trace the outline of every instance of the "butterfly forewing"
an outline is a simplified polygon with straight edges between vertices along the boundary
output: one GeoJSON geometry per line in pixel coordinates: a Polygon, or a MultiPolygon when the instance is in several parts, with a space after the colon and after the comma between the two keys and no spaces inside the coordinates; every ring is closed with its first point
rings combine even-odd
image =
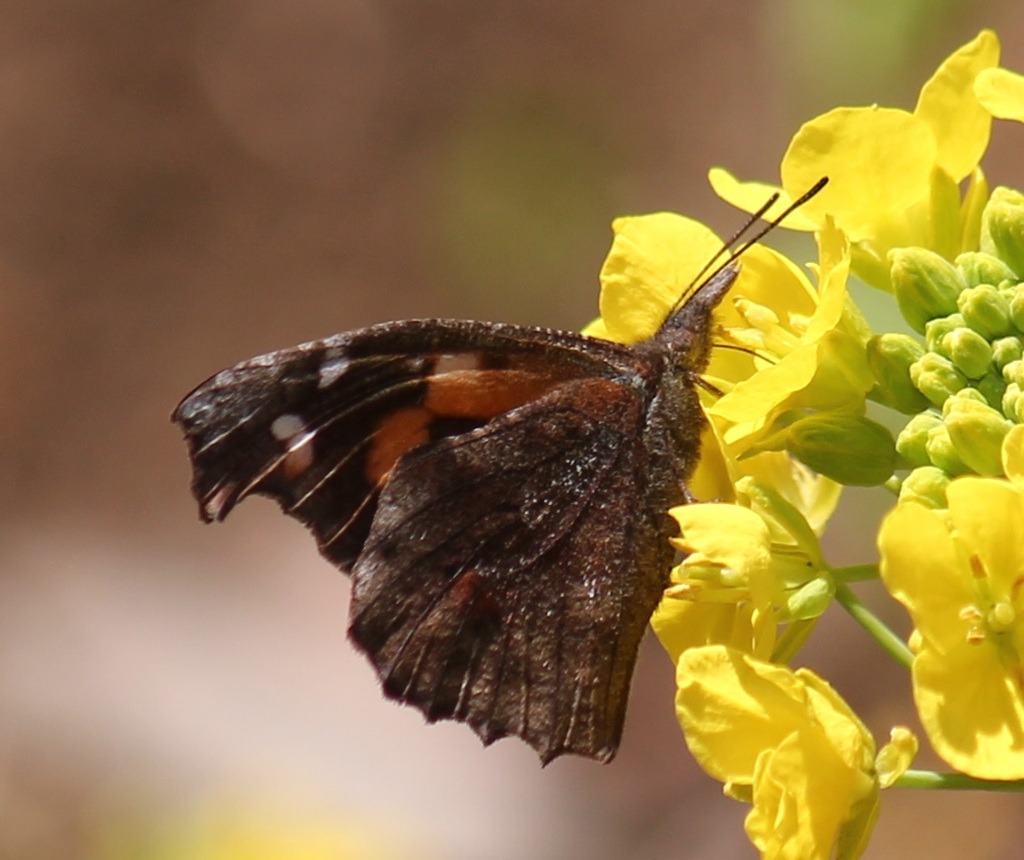
{"type": "Polygon", "coordinates": [[[569,348],[580,335],[508,326],[492,326],[481,333],[479,324],[430,320],[380,325],[252,359],[215,375],[185,398],[172,416],[184,429],[194,468],[193,488],[205,520],[222,519],[239,500],[252,493],[271,496],[288,512],[312,528],[326,557],[347,570],[356,559],[373,518],[378,493],[396,459],[407,451],[441,437],[469,430],[567,380],[595,373],[616,373],[614,362],[628,358],[617,345],[601,342],[593,354],[569,348]]]}

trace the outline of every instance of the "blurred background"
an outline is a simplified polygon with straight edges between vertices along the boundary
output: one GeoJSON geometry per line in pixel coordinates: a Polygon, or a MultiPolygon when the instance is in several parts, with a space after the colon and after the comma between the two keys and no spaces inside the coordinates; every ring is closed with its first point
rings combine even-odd
{"type": "MultiPolygon", "coordinates": [[[[615,215],[669,208],[693,215],[728,233],[741,220],[706,187],[709,166],[772,182],[788,139],[802,121],[834,105],[878,102],[912,108],[919,87],[943,57],[986,25],[999,30],[1007,66],[1024,71],[1024,6],[1013,1],[656,0],[631,6],[609,0],[294,0],[6,1],[0,11],[0,498],[0,859],[15,858],[575,858],[753,857],[741,827],[745,807],[726,799],[689,759],[672,712],[672,668],[653,640],[642,650],[622,751],[611,766],[562,759],[542,771],[529,747],[507,740],[487,750],[461,725],[425,726],[419,713],[382,700],[372,669],[345,641],[348,582],[320,558],[305,531],[264,500],[244,505],[224,526],[201,528],[190,496],[184,447],[167,417],[179,398],[208,374],[250,355],[390,318],[456,316],[578,328],[596,314],[597,278],[615,215]]],[[[1012,857],[1024,838],[1024,801],[1017,797],[887,792],[869,857],[1012,857]]],[[[804,653],[858,709],[881,740],[895,722],[915,724],[905,677],[834,611],[804,653]]],[[[839,564],[875,560],[871,535],[880,509],[867,495],[850,497],[828,533],[830,558],[839,564]]],[[[999,124],[986,166],[993,181],[1024,186],[1020,131],[999,124]]]]}

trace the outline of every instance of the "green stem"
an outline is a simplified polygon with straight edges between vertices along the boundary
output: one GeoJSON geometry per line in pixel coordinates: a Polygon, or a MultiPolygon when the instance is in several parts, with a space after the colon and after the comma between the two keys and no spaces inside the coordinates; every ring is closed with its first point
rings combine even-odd
{"type": "Polygon", "coordinates": [[[862,564],[843,567],[830,568],[829,572],[834,581],[845,583],[876,580],[879,576],[878,564],[862,564]]]}
{"type": "Polygon", "coordinates": [[[895,780],[892,787],[929,789],[934,790],[978,790],[1002,792],[1024,792],[1024,780],[1001,781],[980,779],[960,773],[942,773],[918,770],[908,770],[895,780]]]}
{"type": "Polygon", "coordinates": [[[786,625],[784,630],[776,644],[771,657],[772,662],[783,664],[787,663],[798,652],[812,632],[818,621],[818,617],[815,618],[795,621],[786,625]]]}
{"type": "Polygon", "coordinates": [[[895,660],[906,668],[910,667],[913,656],[907,645],[868,609],[845,583],[836,581],[836,599],[843,607],[895,660]]]}

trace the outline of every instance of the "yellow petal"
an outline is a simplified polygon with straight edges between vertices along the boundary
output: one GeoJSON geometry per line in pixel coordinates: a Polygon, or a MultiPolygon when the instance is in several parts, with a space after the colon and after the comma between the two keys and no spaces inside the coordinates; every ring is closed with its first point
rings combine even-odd
{"type": "Polygon", "coordinates": [[[814,406],[821,410],[834,409],[855,413],[863,412],[864,397],[874,384],[874,380],[863,344],[841,330],[827,331],[816,344],[816,373],[808,390],[796,405],[814,406]]]}
{"type": "Polygon", "coordinates": [[[1018,486],[1024,485],[1024,425],[1015,425],[1003,440],[1002,451],[1002,456],[1005,473],[1018,486]]]}
{"type": "MultiPolygon", "coordinates": [[[[792,203],[792,198],[780,187],[753,181],[741,182],[725,169],[716,167],[711,169],[708,174],[709,182],[717,195],[727,202],[748,213],[753,213],[762,207],[774,193],[779,195],[778,201],[765,213],[764,218],[769,221],[792,203]]],[[[790,214],[781,225],[787,228],[805,231],[813,231],[820,226],[818,221],[807,217],[802,208],[790,214]]]]}
{"type": "Polygon", "coordinates": [[[678,661],[683,652],[696,647],[719,644],[766,660],[774,644],[774,629],[758,623],[754,616],[753,604],[695,602],[684,599],[664,597],[653,615],[650,623],[661,644],[674,662],[678,661]]]}
{"type": "MultiPolygon", "coordinates": [[[[926,206],[918,207],[914,214],[921,223],[916,225],[926,242],[926,246],[949,259],[954,259],[963,249],[960,245],[963,228],[961,221],[961,194],[959,184],[943,169],[937,165],[933,170],[931,180],[931,194],[926,206]]],[[[908,222],[913,223],[914,219],[909,217],[908,222]]]]}
{"type": "Polygon", "coordinates": [[[898,505],[884,520],[879,535],[879,546],[881,554],[880,575],[888,591],[907,608],[921,636],[944,653],[957,647],[964,641],[966,626],[957,616],[961,608],[971,605],[974,599],[969,569],[948,530],[943,512],[934,511],[912,502],[898,505]]]}
{"type": "Polygon", "coordinates": [[[850,267],[850,248],[846,236],[834,227],[830,220],[818,234],[817,239],[819,248],[817,308],[813,314],[804,337],[805,341],[814,341],[838,326],[843,317],[848,301],[847,283],[850,267]]]}
{"type": "Polygon", "coordinates": [[[721,781],[752,782],[758,755],[766,748],[776,746],[791,734],[807,727],[808,716],[805,685],[787,668],[753,660],[722,646],[714,645],[687,650],[678,661],[676,709],[691,752],[706,771],[721,781]]]}
{"type": "MultiPolygon", "coordinates": [[[[809,527],[814,535],[820,535],[836,507],[843,487],[835,482],[817,475],[783,452],[763,452],[757,455],[744,459],[740,465],[741,477],[737,477],[737,483],[743,482],[738,489],[745,493],[751,479],[754,484],[769,487],[803,516],[804,527],[809,527]]],[[[786,519],[784,527],[804,549],[810,549],[810,541],[802,539],[802,531],[798,523],[791,519],[786,519]]],[[[821,550],[816,548],[809,555],[814,559],[821,550]]],[[[778,515],[777,509],[772,513],[778,515]]]]}
{"type": "Polygon", "coordinates": [[[770,539],[767,524],[756,514],[747,508],[731,504],[706,503],[682,505],[671,509],[669,513],[680,525],[681,537],[675,544],[690,554],[685,562],[702,563],[707,562],[748,574],[751,570],[770,566],[770,539]]]}
{"type": "Polygon", "coordinates": [[[973,40],[950,55],[922,88],[914,113],[929,124],[933,131],[938,145],[937,165],[957,182],[967,176],[979,162],[987,147],[991,128],[991,114],[979,102],[974,89],[974,81],[982,70],[995,66],[999,62],[1000,44],[994,32],[985,29],[973,40]]]}
{"type": "Polygon", "coordinates": [[[600,301],[601,314],[610,338],[625,343],[633,343],[652,336],[664,320],[672,307],[692,284],[697,274],[722,247],[722,242],[711,230],[701,223],[674,213],[663,212],[648,215],[619,218],[613,222],[614,240],[600,275],[602,287],[600,301]]]}
{"type": "Polygon", "coordinates": [[[873,791],[872,783],[861,773],[846,766],[819,732],[798,732],[788,737],[774,750],[762,757],[754,779],[753,807],[745,822],[746,832],[763,857],[781,860],[824,860],[833,856],[833,850],[852,808],[862,800],[861,794],[873,791]]]}
{"type": "Polygon", "coordinates": [[[946,655],[927,648],[914,659],[913,670],[915,700],[922,723],[936,752],[953,767],[975,777],[1004,780],[1024,778],[1024,706],[1018,673],[1009,671],[1002,665],[997,649],[988,643],[973,645],[966,643],[946,655]]]}
{"type": "Polygon", "coordinates": [[[822,728],[830,743],[846,765],[855,770],[866,771],[872,767],[875,753],[873,739],[867,728],[846,701],[825,681],[809,670],[800,668],[795,674],[806,686],[808,703],[816,721],[822,728]]]}
{"type": "MultiPolygon", "coordinates": [[[[740,274],[732,295],[746,299],[766,308],[770,308],[785,320],[795,317],[808,317],[814,314],[817,306],[817,296],[804,272],[787,257],[766,246],[756,245],[745,252],[740,262],[740,274]]],[[[735,303],[726,301],[717,315],[718,322],[725,327],[746,325],[735,307],[735,303]]]]}
{"type": "Polygon", "coordinates": [[[971,251],[979,249],[982,219],[985,206],[989,198],[989,186],[985,174],[979,166],[973,171],[963,200],[961,204],[960,221],[960,248],[964,251],[971,251]]]}
{"type": "Polygon", "coordinates": [[[606,325],[599,316],[581,329],[582,334],[592,337],[608,340],[612,339],[609,334],[606,325]]]}
{"type": "Polygon", "coordinates": [[[710,415],[728,422],[729,426],[724,433],[724,441],[731,446],[746,438],[754,436],[768,425],[781,405],[795,392],[803,390],[810,384],[817,370],[817,346],[811,345],[796,349],[778,363],[765,368],[754,376],[740,383],[708,409],[710,415]]]}
{"type": "Polygon", "coordinates": [[[976,96],[980,102],[995,118],[1024,121],[1024,76],[1001,68],[990,68],[980,72],[974,84],[976,96]]]}
{"type": "Polygon", "coordinates": [[[827,213],[833,215],[836,224],[854,241],[870,238],[877,234],[879,222],[901,216],[904,209],[928,197],[930,189],[930,178],[937,154],[937,144],[930,125],[902,109],[872,108],[837,108],[804,124],[791,141],[782,163],[782,185],[790,194],[799,193],[823,176],[829,177],[829,185],[803,207],[806,217],[822,221],[827,213]]]}
{"type": "Polygon", "coordinates": [[[687,486],[696,499],[712,499],[728,502],[734,501],[733,477],[731,473],[731,465],[726,459],[722,449],[722,443],[717,434],[713,425],[709,422],[702,431],[701,438],[700,458],[693,476],[687,486]]]}
{"type": "Polygon", "coordinates": [[[851,411],[862,407],[864,396],[873,381],[864,351],[858,343],[840,331],[830,331],[816,343],[798,347],[777,363],[761,370],[752,377],[739,383],[708,410],[709,416],[729,423],[721,434],[728,450],[737,454],[755,447],[772,428],[772,422],[786,410],[808,407],[824,410],[835,409],[851,411]]]}
{"type": "Polygon", "coordinates": [[[969,552],[979,558],[989,581],[988,587],[996,597],[1008,598],[1016,591],[1018,579],[1024,569],[1024,543],[1018,539],[1021,523],[1024,523],[1024,497],[1012,482],[993,478],[966,477],[950,483],[947,490],[950,517],[959,539],[969,552]]]}

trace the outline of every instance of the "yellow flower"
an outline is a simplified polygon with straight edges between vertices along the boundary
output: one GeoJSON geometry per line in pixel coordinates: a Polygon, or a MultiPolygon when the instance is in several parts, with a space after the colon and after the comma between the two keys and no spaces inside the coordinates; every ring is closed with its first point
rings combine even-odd
{"type": "MultiPolygon", "coordinates": [[[[705,377],[726,394],[707,408],[719,444],[724,443],[725,459],[715,457],[709,436],[704,447],[706,464],[716,468],[718,477],[696,476],[695,485],[707,482],[718,490],[707,495],[731,501],[725,469],[739,457],[765,451],[793,450],[798,444],[818,471],[828,473],[830,453],[820,445],[828,437],[806,423],[808,410],[823,410],[829,414],[829,430],[839,425],[842,457],[832,457],[832,464],[846,468],[860,461],[849,456],[850,444],[862,438],[864,398],[874,383],[865,352],[870,332],[847,296],[848,246],[839,230],[825,229],[819,235],[818,289],[814,288],[799,268],[784,256],[758,244],[743,254],[739,279],[730,296],[716,312],[715,340],[744,350],[715,350],[705,377]]],[[[721,248],[721,241],[703,224],[671,213],[616,219],[615,238],[602,272],[601,319],[586,332],[630,344],[651,336],[709,259],[721,248]]],[[[873,451],[863,462],[877,463],[885,459],[873,451]]],[[[855,483],[878,483],[873,477],[855,483]]]]}
{"type": "MultiPolygon", "coordinates": [[[[709,503],[680,506],[669,511],[680,525],[681,537],[672,542],[687,556],[672,572],[672,584],[651,620],[652,627],[674,661],[688,648],[709,644],[722,644],[765,659],[772,658],[779,624],[816,619],[831,602],[833,591],[815,531],[804,511],[823,526],[838,499],[838,486],[826,480],[818,479],[780,454],[758,457],[760,474],[778,479],[778,487],[747,476],[738,478],[735,488],[738,504],[709,503]]],[[[802,635],[792,649],[803,643],[802,635]]]]}
{"type": "MultiPolygon", "coordinates": [[[[673,586],[651,621],[673,659],[690,646],[721,642],[767,658],[773,653],[778,623],[816,618],[833,596],[816,538],[838,501],[839,485],[814,474],[780,450],[742,458],[745,442],[771,430],[762,423],[783,412],[815,405],[815,399],[846,408],[850,395],[861,405],[871,379],[863,379],[865,327],[846,304],[843,237],[836,231],[826,231],[820,273],[821,295],[790,260],[759,245],[745,252],[733,301],[726,300],[716,314],[715,339],[758,351],[758,357],[733,350],[715,350],[706,378],[716,387],[731,392],[707,408],[712,421],[703,434],[701,462],[688,487],[695,497],[743,504],[688,505],[671,512],[680,524],[682,537],[676,545],[690,555],[673,573],[673,586]],[[722,441],[735,428],[730,418],[751,416],[731,446],[722,441]],[[811,373],[793,372],[789,353],[800,350],[799,368],[811,373]],[[752,383],[761,372],[773,377],[766,387],[752,383]],[[829,366],[818,375],[814,366],[820,357],[829,366]],[[854,358],[837,358],[843,348],[854,358]],[[858,370],[843,371],[844,361],[858,370]],[[717,414],[724,400],[727,415],[717,414]]],[[[722,243],[704,224],[670,213],[616,219],[614,243],[602,271],[601,319],[587,328],[588,333],[630,343],[650,337],[722,243]]]]}
{"type": "MultiPolygon", "coordinates": [[[[810,410],[855,415],[862,413],[866,395],[874,383],[865,348],[871,333],[848,299],[846,284],[849,267],[848,245],[840,231],[826,227],[819,235],[818,289],[814,289],[804,275],[784,257],[767,250],[742,261],[751,278],[741,282],[732,308],[721,316],[724,331],[733,342],[755,350],[770,362],[756,360],[756,373],[723,381],[726,394],[708,409],[732,457],[762,450],[784,450],[794,437],[793,419],[810,410]]],[[[721,366],[713,361],[708,372],[714,382],[721,366]]]]}
{"type": "MultiPolygon", "coordinates": [[[[875,763],[875,744],[869,732],[839,695],[813,672],[765,663],[720,645],[689,649],[680,658],[677,671],[677,713],[691,751],[707,773],[726,784],[726,794],[754,805],[745,821],[746,832],[763,857],[802,860],[833,857],[854,859],[864,851],[878,812],[880,784],[875,763]]],[[[879,760],[885,763],[887,784],[909,765],[913,747],[902,730],[897,754],[887,746],[879,760]]]]}
{"type": "Polygon", "coordinates": [[[672,585],[651,619],[653,629],[674,661],[688,648],[711,643],[722,643],[768,659],[775,641],[775,617],[770,611],[772,592],[772,560],[769,530],[764,520],[747,508],[732,503],[682,505],[669,511],[679,524],[682,537],[672,542],[689,555],[673,572],[672,585]]]}
{"type": "Polygon", "coordinates": [[[881,573],[886,587],[908,610],[915,626],[913,676],[915,702],[923,725],[935,749],[949,764],[974,777],[1005,780],[1024,778],[1024,587],[1024,546],[1018,538],[1024,517],[1024,427],[1016,426],[1004,440],[1004,467],[1011,480],[970,476],[951,481],[946,489],[948,511],[930,509],[914,503],[902,503],[885,519],[879,539],[882,556],[881,573]]]}
{"type": "MultiPolygon", "coordinates": [[[[922,89],[914,112],[882,107],[837,108],[806,123],[793,138],[782,162],[780,208],[824,175],[830,180],[826,189],[785,223],[793,229],[820,230],[830,215],[852,242],[853,271],[869,283],[889,289],[887,251],[910,245],[929,248],[952,260],[962,251],[977,248],[980,213],[988,190],[978,165],[990,139],[991,115],[979,102],[974,86],[979,74],[999,63],[999,39],[987,30],[949,56],[922,89]],[[973,182],[962,201],[958,184],[969,175],[973,182]]],[[[710,182],[718,195],[748,212],[759,206],[772,188],[764,184],[741,182],[718,167],[709,173],[710,182]]]]}

